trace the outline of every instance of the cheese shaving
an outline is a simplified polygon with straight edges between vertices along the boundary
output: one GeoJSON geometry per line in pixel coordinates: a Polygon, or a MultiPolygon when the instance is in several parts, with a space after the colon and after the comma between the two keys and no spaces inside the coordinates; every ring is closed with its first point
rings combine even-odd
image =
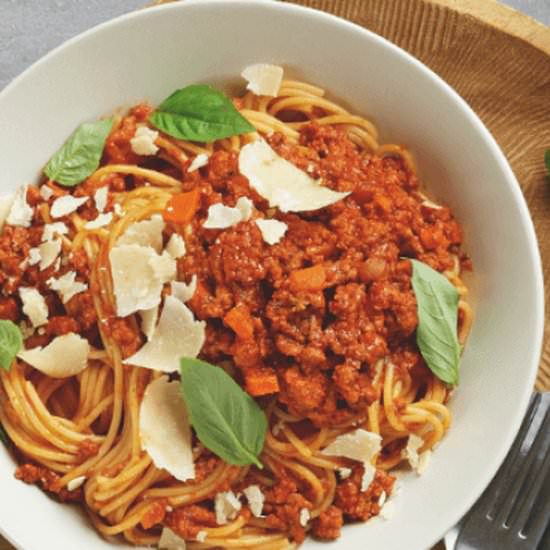
{"type": "Polygon", "coordinates": [[[419,476],[424,474],[429,465],[432,455],[432,451],[428,450],[419,455],[417,467],[416,468],[416,472],[419,476]]]}
{"type": "Polygon", "coordinates": [[[195,469],[193,460],[191,428],[185,404],[181,394],[179,381],[169,381],[167,377],[162,377],[153,381],[147,387],[140,408],[139,419],[140,433],[142,449],[148,453],[157,468],[164,469],[177,479],[182,481],[195,478],[195,469]]]}
{"type": "Polygon", "coordinates": [[[86,481],[86,477],[84,476],[78,476],[67,483],[67,487],[66,485],[68,491],[74,491],[81,487],[84,483],[86,481]]]}
{"type": "Polygon", "coordinates": [[[251,217],[253,209],[253,204],[247,197],[242,197],[238,199],[235,207],[231,207],[218,203],[210,206],[208,210],[208,216],[206,221],[204,222],[203,227],[207,229],[225,229],[247,220],[251,217]]]}
{"type": "Polygon", "coordinates": [[[187,170],[189,172],[193,172],[197,170],[202,167],[206,166],[208,163],[209,158],[207,154],[201,153],[195,156],[195,157],[192,161],[187,170]]]}
{"type": "Polygon", "coordinates": [[[240,211],[241,215],[241,221],[248,221],[251,217],[254,209],[254,205],[252,201],[246,197],[241,197],[237,200],[236,207],[240,211]]]}
{"type": "Polygon", "coordinates": [[[286,232],[288,228],[287,224],[278,220],[272,219],[257,219],[255,222],[259,229],[262,235],[263,240],[269,245],[273,245],[277,243],[282,239],[286,232]]]}
{"type": "Polygon", "coordinates": [[[311,517],[310,512],[307,508],[302,508],[300,511],[299,522],[302,527],[306,527],[311,517]]]}
{"type": "Polygon", "coordinates": [[[42,185],[39,192],[42,199],[46,201],[48,201],[54,194],[53,190],[47,185],[42,185]]]}
{"type": "Polygon", "coordinates": [[[178,234],[174,233],[171,236],[167,244],[165,249],[168,254],[175,259],[178,259],[184,256],[186,252],[186,248],[184,239],[178,234]]]}
{"type": "Polygon", "coordinates": [[[44,348],[38,347],[28,350],[23,350],[18,353],[18,357],[41,372],[53,378],[64,378],[76,375],[83,371],[88,365],[88,359],[90,348],[88,341],[73,332],[57,337],[44,348]]]}
{"type": "Polygon", "coordinates": [[[151,339],[132,356],[125,359],[124,363],[164,372],[175,372],[179,370],[181,357],[196,357],[200,351],[204,342],[206,322],[195,320],[192,312],[180,301],[172,296],[166,296],[160,319],[151,339]]]}
{"type": "Polygon", "coordinates": [[[252,513],[255,517],[262,517],[262,513],[265,497],[258,485],[252,485],[243,490],[244,494],[247,499],[250,509],[252,513]]]}
{"type": "Polygon", "coordinates": [[[108,198],[109,186],[107,185],[100,188],[95,192],[94,197],[95,205],[96,203],[96,208],[100,213],[104,211],[107,205],[108,198]]]}
{"type": "Polygon", "coordinates": [[[69,230],[66,224],[62,222],[55,222],[53,223],[44,225],[43,230],[42,237],[42,241],[52,241],[55,237],[64,235],[68,234],[69,230]]]}
{"type": "Polygon", "coordinates": [[[139,311],[141,319],[141,328],[143,332],[147,338],[147,340],[151,340],[155,330],[158,317],[159,306],[154,307],[146,310],[139,311]]]}
{"type": "MultiPolygon", "coordinates": [[[[55,261],[59,255],[61,251],[62,245],[61,240],[52,240],[42,243],[38,248],[38,252],[40,259],[40,263],[39,268],[41,271],[51,266],[55,261]]],[[[33,253],[33,258],[29,257],[29,262],[31,265],[35,265],[31,262],[35,259],[33,253]]],[[[32,251],[29,251],[30,256],[32,251]]]]}
{"type": "Polygon", "coordinates": [[[22,303],[22,309],[24,314],[28,317],[33,327],[37,327],[46,324],[48,319],[48,308],[44,298],[36,288],[20,287],[19,289],[19,293],[22,303]]]}
{"type": "Polygon", "coordinates": [[[197,279],[196,275],[193,275],[190,283],[188,284],[182,282],[176,281],[171,282],[171,295],[177,299],[184,303],[191,299],[196,291],[197,285],[197,279]]]}
{"type": "Polygon", "coordinates": [[[207,537],[207,532],[203,530],[202,530],[198,532],[196,536],[196,540],[203,543],[206,541],[207,537]]]}
{"type": "Polygon", "coordinates": [[[338,473],[341,480],[343,480],[347,479],[352,475],[353,471],[351,468],[347,468],[343,467],[344,468],[338,468],[338,473]]]}
{"type": "Polygon", "coordinates": [[[369,462],[363,463],[364,471],[361,482],[361,491],[363,492],[367,491],[370,485],[374,479],[376,472],[376,468],[369,462]]]}
{"type": "Polygon", "coordinates": [[[215,498],[215,507],[216,521],[218,525],[223,525],[229,523],[227,522],[234,519],[242,508],[242,504],[232,491],[227,492],[222,492],[217,494],[215,498]]]}
{"type": "Polygon", "coordinates": [[[160,215],[153,215],[149,220],[145,220],[131,224],[123,235],[116,241],[116,246],[133,244],[152,247],[156,252],[160,254],[162,247],[162,233],[165,227],[165,223],[160,215]]]}
{"type": "MultiPolygon", "coordinates": [[[[41,261],[42,257],[40,253],[40,249],[38,247],[34,248],[30,248],[28,258],[27,260],[29,265],[33,266],[37,264],[41,261]]],[[[26,266],[25,260],[23,263],[26,266]]],[[[22,269],[24,269],[25,268],[21,265],[22,269]]]]}
{"type": "Polygon", "coordinates": [[[275,97],[279,94],[284,72],[282,67],[270,64],[255,64],[245,68],[241,74],[244,79],[248,81],[246,88],[251,91],[256,95],[275,97]]]}
{"type": "Polygon", "coordinates": [[[136,154],[142,156],[149,156],[154,155],[159,151],[159,147],[154,143],[159,136],[159,132],[152,130],[146,126],[141,126],[136,129],[134,137],[130,141],[132,151],[136,154]]]}
{"type": "Polygon", "coordinates": [[[243,147],[240,152],[239,159],[239,169],[242,175],[246,176],[252,188],[268,201],[270,207],[277,207],[283,212],[299,212],[316,210],[335,203],[346,197],[350,193],[340,193],[323,186],[293,164],[279,156],[269,145],[265,140],[259,139],[243,147]]]}
{"type": "Polygon", "coordinates": [[[95,219],[86,223],[84,227],[88,230],[92,230],[100,228],[108,225],[112,222],[113,216],[112,212],[107,213],[102,213],[98,215],[95,219]]]}
{"type": "Polygon", "coordinates": [[[173,531],[167,527],[163,527],[158,545],[159,550],[186,550],[186,541],[180,537],[173,531]]]}
{"type": "Polygon", "coordinates": [[[30,227],[33,215],[33,208],[27,203],[26,196],[27,198],[28,185],[25,185],[17,190],[13,199],[6,221],[10,225],[26,227],[30,227]]]}
{"type": "Polygon", "coordinates": [[[412,468],[416,470],[418,466],[419,460],[419,455],[418,451],[424,444],[424,440],[420,437],[415,434],[411,434],[408,439],[406,447],[403,452],[403,456],[409,463],[412,468]]]}
{"type": "Polygon", "coordinates": [[[68,215],[74,212],[87,201],[89,197],[75,197],[71,195],[67,195],[56,199],[53,203],[51,208],[50,213],[53,218],[60,218],[68,215]]]}
{"type": "Polygon", "coordinates": [[[322,454],[330,456],[344,457],[364,463],[370,462],[381,450],[381,443],[382,439],[380,435],[361,429],[338,436],[329,446],[322,450],[322,454]]]}
{"type": "Polygon", "coordinates": [[[51,278],[47,280],[47,283],[50,288],[58,293],[63,303],[67,303],[71,298],[80,293],[87,290],[88,286],[87,284],[76,281],[76,272],[71,271],[58,278],[51,278]]]}

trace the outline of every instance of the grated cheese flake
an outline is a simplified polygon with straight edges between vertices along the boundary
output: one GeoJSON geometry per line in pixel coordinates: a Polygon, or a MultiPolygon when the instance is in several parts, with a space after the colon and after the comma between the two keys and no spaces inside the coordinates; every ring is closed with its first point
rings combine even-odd
{"type": "Polygon", "coordinates": [[[196,321],[190,309],[173,296],[166,296],[158,324],[151,339],[133,355],[124,360],[124,363],[164,372],[175,372],[179,370],[181,357],[196,357],[201,350],[205,337],[205,321],[196,321]]]}
{"type": "Polygon", "coordinates": [[[47,185],[42,185],[39,192],[42,199],[46,201],[48,201],[54,194],[53,190],[47,185]]]}
{"type": "Polygon", "coordinates": [[[69,481],[66,486],[68,491],[74,491],[82,486],[86,480],[86,476],[79,476],[69,481]]]}
{"type": "Polygon", "coordinates": [[[268,201],[270,207],[277,207],[283,212],[299,212],[316,210],[335,203],[346,197],[350,193],[342,193],[334,191],[320,184],[320,181],[312,178],[305,172],[299,169],[293,164],[279,156],[269,145],[265,140],[260,139],[246,145],[241,149],[239,157],[239,169],[242,175],[246,176],[252,188],[268,201]]]}
{"type": "Polygon", "coordinates": [[[30,227],[33,215],[33,208],[27,203],[26,196],[27,198],[28,185],[19,188],[13,198],[9,212],[5,221],[10,225],[26,227],[30,227]]]}
{"type": "Polygon", "coordinates": [[[377,453],[381,452],[381,435],[370,432],[360,428],[348,433],[338,436],[332,443],[322,450],[322,454],[330,456],[335,456],[344,457],[364,463],[370,462],[377,453]]]}
{"type": "Polygon", "coordinates": [[[64,304],[68,302],[71,298],[80,293],[88,289],[88,285],[87,284],[76,281],[76,271],[71,271],[58,278],[51,278],[47,280],[48,287],[57,292],[64,304]]]}
{"type": "Polygon", "coordinates": [[[251,217],[254,210],[254,205],[252,201],[246,197],[241,197],[237,200],[236,207],[241,213],[241,221],[248,221],[251,217]]]}
{"type": "Polygon", "coordinates": [[[159,136],[159,132],[151,129],[146,126],[139,126],[136,130],[134,137],[130,141],[132,151],[136,154],[142,156],[150,156],[154,155],[159,151],[159,147],[154,143],[159,136]]]}
{"type": "Polygon", "coordinates": [[[44,298],[36,288],[24,287],[20,287],[18,291],[22,302],[22,308],[23,312],[29,319],[33,327],[37,327],[46,324],[48,320],[48,308],[44,298]]]}
{"type": "Polygon", "coordinates": [[[197,170],[202,167],[206,166],[208,163],[209,159],[208,155],[204,153],[199,153],[201,154],[196,155],[193,159],[187,170],[189,172],[193,172],[197,170]]]}
{"type": "Polygon", "coordinates": [[[180,537],[173,531],[167,527],[163,527],[158,545],[159,550],[186,550],[186,544],[185,540],[180,537]]]}
{"type": "Polygon", "coordinates": [[[228,523],[228,521],[233,520],[241,509],[242,505],[237,496],[231,491],[217,493],[215,500],[215,507],[216,521],[218,525],[223,525],[228,523]]]}
{"type": "Polygon", "coordinates": [[[57,198],[53,203],[50,212],[52,218],[58,218],[66,216],[74,212],[87,201],[90,197],[75,197],[71,195],[67,195],[57,198]]]}
{"type": "Polygon", "coordinates": [[[338,473],[341,480],[343,480],[347,479],[352,475],[353,471],[351,468],[347,468],[343,467],[342,468],[338,468],[338,473]]]}
{"type": "Polygon", "coordinates": [[[141,319],[141,326],[142,332],[146,335],[148,341],[151,340],[155,330],[158,318],[159,306],[154,307],[146,310],[139,311],[141,319]]]}
{"type": "Polygon", "coordinates": [[[307,508],[302,508],[300,511],[299,522],[302,527],[306,527],[311,517],[310,512],[307,508]]]}
{"type": "Polygon", "coordinates": [[[259,229],[262,235],[263,240],[269,245],[273,245],[277,243],[282,239],[288,228],[287,224],[278,220],[274,219],[257,219],[255,222],[259,229]]]}
{"type": "Polygon", "coordinates": [[[196,538],[197,541],[203,543],[206,541],[207,537],[207,532],[203,530],[202,530],[197,533],[196,538]]]}
{"type": "Polygon", "coordinates": [[[94,195],[94,199],[96,206],[96,208],[100,213],[104,211],[107,205],[109,186],[107,185],[97,189],[94,195]]]}
{"type": "Polygon", "coordinates": [[[380,495],[378,502],[377,501],[378,506],[382,507],[386,501],[387,497],[387,495],[385,491],[382,491],[382,493],[380,495]]]}
{"type": "Polygon", "coordinates": [[[167,244],[165,249],[172,258],[178,259],[184,256],[186,252],[186,248],[184,239],[178,234],[174,233],[171,236],[167,244]]]}
{"type": "Polygon", "coordinates": [[[284,72],[282,67],[270,64],[259,63],[246,67],[240,75],[248,82],[246,89],[251,91],[256,95],[276,97],[280,89],[284,72]]]}
{"type": "Polygon", "coordinates": [[[420,476],[423,475],[428,467],[432,457],[432,453],[429,449],[419,455],[418,462],[416,469],[416,473],[420,476]]]}
{"type": "Polygon", "coordinates": [[[71,332],[55,338],[45,347],[38,347],[28,350],[23,350],[18,353],[18,357],[41,372],[53,378],[64,378],[76,375],[83,371],[88,365],[88,359],[90,348],[88,341],[77,334],[71,332]]]}
{"type": "Polygon", "coordinates": [[[112,222],[113,216],[112,212],[107,213],[101,213],[93,220],[87,222],[84,227],[88,230],[92,230],[100,228],[108,225],[112,222]]]}
{"type": "Polygon", "coordinates": [[[367,491],[370,485],[374,479],[376,472],[376,468],[369,462],[363,463],[364,471],[361,482],[361,491],[363,492],[367,491]]]}
{"type": "Polygon", "coordinates": [[[160,302],[162,288],[165,283],[175,278],[176,274],[176,261],[167,254],[161,255],[157,254],[153,248],[136,244],[114,246],[109,255],[118,317],[124,317],[141,310],[146,310],[158,306],[160,302]]]}
{"type": "Polygon", "coordinates": [[[424,440],[416,434],[411,434],[408,439],[406,447],[403,452],[403,456],[409,463],[411,467],[415,470],[417,469],[419,462],[419,455],[418,451],[424,444],[424,440]]]}
{"type": "Polygon", "coordinates": [[[49,224],[45,224],[43,228],[42,239],[44,242],[53,240],[55,237],[64,235],[68,234],[69,230],[66,224],[62,222],[56,222],[49,224]]]}
{"type": "Polygon", "coordinates": [[[156,252],[160,254],[162,247],[162,233],[165,227],[165,223],[160,215],[153,215],[150,219],[137,222],[130,225],[122,236],[116,241],[116,246],[134,244],[152,247],[156,252]]]}
{"type": "Polygon", "coordinates": [[[208,210],[208,216],[203,225],[204,228],[209,229],[225,229],[242,222],[242,215],[240,210],[235,207],[229,207],[218,202],[217,204],[211,205],[208,210]]]}
{"type": "MultiPolygon", "coordinates": [[[[55,261],[61,252],[62,244],[60,239],[55,240],[47,241],[39,245],[38,251],[40,258],[40,263],[39,268],[41,271],[51,266],[55,261]]],[[[29,262],[32,266],[31,260],[29,255],[29,262]]],[[[31,251],[28,252],[31,254],[31,251]]],[[[34,260],[33,256],[32,260],[34,260]]]]}
{"type": "Polygon", "coordinates": [[[250,509],[252,513],[255,517],[262,517],[262,513],[265,497],[258,485],[251,485],[242,491],[247,499],[250,509]]]}
{"type": "MultiPolygon", "coordinates": [[[[29,249],[28,261],[28,265],[34,266],[40,262],[42,258],[40,253],[40,249],[37,247],[29,249]]],[[[21,266],[23,270],[25,268],[21,266]]]]}
{"type": "Polygon", "coordinates": [[[184,303],[191,299],[196,291],[197,285],[197,279],[196,275],[193,275],[190,283],[188,284],[182,282],[176,281],[171,282],[171,295],[177,299],[184,303]]]}
{"type": "Polygon", "coordinates": [[[164,376],[150,383],[146,388],[140,408],[139,423],[142,449],[148,453],[157,468],[166,470],[177,479],[181,481],[194,479],[195,473],[192,450],[192,440],[191,429],[186,407],[181,394],[179,381],[170,381],[164,376]]]}

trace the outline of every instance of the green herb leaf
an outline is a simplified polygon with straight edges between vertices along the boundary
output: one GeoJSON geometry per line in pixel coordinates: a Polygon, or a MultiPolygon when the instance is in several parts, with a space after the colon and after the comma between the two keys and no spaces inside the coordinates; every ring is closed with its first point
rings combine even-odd
{"type": "Polygon", "coordinates": [[[13,361],[22,347],[23,341],[22,335],[20,329],[12,321],[4,320],[0,320],[0,367],[9,372],[13,361]]]}
{"type": "Polygon", "coordinates": [[[263,448],[267,426],[267,420],[265,414],[252,397],[248,394],[221,368],[197,359],[181,358],[181,384],[183,394],[192,425],[200,441],[210,450],[228,463],[242,466],[254,463],[259,469],[263,467],[258,458],[263,448]]]}
{"type": "Polygon", "coordinates": [[[0,442],[2,442],[7,448],[10,444],[10,440],[9,437],[3,427],[1,423],[0,426],[0,442]]]}
{"type": "Polygon", "coordinates": [[[45,168],[45,174],[52,180],[64,186],[74,186],[80,183],[90,175],[98,168],[103,152],[106,140],[112,128],[113,119],[106,119],[80,125],[59,150],[51,158],[45,168]]]}
{"type": "Polygon", "coordinates": [[[460,345],[458,341],[457,330],[458,309],[459,295],[457,290],[448,280],[445,276],[420,261],[410,259],[412,266],[412,286],[417,300],[418,325],[416,335],[417,344],[427,365],[434,374],[443,381],[450,384],[457,384],[459,377],[460,345]]]}
{"type": "Polygon", "coordinates": [[[221,92],[207,85],[190,85],[175,92],[167,98],[149,118],[152,124],[165,133],[178,139],[202,142],[210,142],[220,139],[246,133],[255,132],[255,128],[240,114],[229,99],[221,92]]]}
{"type": "Polygon", "coordinates": [[[545,151],[544,159],[548,175],[550,178],[550,149],[549,149],[545,151]]]}

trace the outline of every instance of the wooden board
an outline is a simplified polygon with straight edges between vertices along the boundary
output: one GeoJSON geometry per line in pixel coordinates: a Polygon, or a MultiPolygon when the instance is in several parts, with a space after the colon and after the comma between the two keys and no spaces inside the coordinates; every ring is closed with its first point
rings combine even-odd
{"type": "MultiPolygon", "coordinates": [[[[492,0],[286,0],[323,10],[351,20],[389,39],[414,55],[450,83],[472,107],[491,131],[504,151],[520,183],[534,220],[539,240],[546,282],[545,295],[547,302],[550,295],[550,182],[545,174],[543,156],[545,149],[550,148],[550,28],[492,0]]],[[[550,313],[546,314],[545,340],[536,389],[550,391],[550,313]]],[[[12,550],[11,546],[0,537],[0,550],[12,550]]]]}

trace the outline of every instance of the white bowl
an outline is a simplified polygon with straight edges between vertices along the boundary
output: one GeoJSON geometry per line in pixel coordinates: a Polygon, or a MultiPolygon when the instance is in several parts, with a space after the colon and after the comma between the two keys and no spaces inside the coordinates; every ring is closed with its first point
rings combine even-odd
{"type": "MultiPolygon", "coordinates": [[[[322,86],[352,108],[373,118],[386,140],[409,145],[415,153],[423,180],[437,197],[449,203],[466,230],[466,249],[473,259],[475,274],[471,281],[476,297],[476,320],[462,363],[461,383],[452,400],[454,423],[423,478],[408,477],[396,502],[396,513],[391,521],[378,520],[344,528],[342,538],[329,546],[308,540],[303,548],[406,550],[425,550],[457,522],[481,493],[503,459],[519,427],[535,379],[543,330],[543,289],[540,261],[532,222],[515,177],[491,135],[463,100],[445,83],[415,59],[383,39],[359,27],[323,13],[281,3],[205,0],[164,6],[131,14],[96,28],[72,40],[38,62],[0,94],[0,189],[5,192],[34,179],[49,157],[79,123],[145,99],[157,103],[175,89],[194,82],[239,83],[238,75],[245,66],[258,61],[283,64],[290,73],[322,86]]],[[[85,518],[71,507],[57,504],[36,489],[13,479],[14,461],[0,448],[1,532],[24,550],[107,549],[113,546],[97,536],[85,518]]]]}

